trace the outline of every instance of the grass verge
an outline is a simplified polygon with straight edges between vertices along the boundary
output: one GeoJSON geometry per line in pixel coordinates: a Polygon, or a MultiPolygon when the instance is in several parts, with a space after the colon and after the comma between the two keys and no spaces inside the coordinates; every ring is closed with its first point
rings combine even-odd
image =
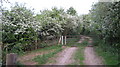
{"type": "Polygon", "coordinates": [[[32,60],[39,63],[37,64],[45,64],[48,60],[50,58],[54,56],[54,55],[62,50],[61,46],[58,46],[53,48],[56,48],[55,51],[51,52],[50,53],[37,56],[32,60]]]}
{"type": "Polygon", "coordinates": [[[77,51],[76,52],[73,57],[74,57],[75,63],[70,64],[72,65],[84,65],[83,60],[84,62],[84,50],[85,48],[88,44],[87,40],[86,40],[81,43],[77,43],[78,39],[73,38],[69,38],[71,39],[68,39],[67,45],[70,46],[74,46],[78,47],[77,51]],[[77,62],[77,63],[76,64],[76,62],[77,62]]]}
{"type": "MultiPolygon", "coordinates": [[[[112,54],[112,53],[108,51],[104,51],[104,49],[99,46],[96,46],[95,49],[98,55],[100,56],[104,59],[103,63],[106,65],[117,65],[119,63],[118,60],[118,55],[116,54],[112,54]]],[[[108,47],[108,49],[109,49],[109,48],[108,47]]]]}
{"type": "Polygon", "coordinates": [[[115,48],[114,48],[108,44],[105,44],[102,40],[95,38],[94,41],[95,42],[94,45],[96,45],[95,48],[96,53],[103,58],[103,64],[108,65],[117,65],[119,63],[118,58],[119,57],[117,52],[115,50],[115,48]]]}
{"type": "Polygon", "coordinates": [[[58,48],[59,45],[55,45],[51,46],[43,48],[37,49],[32,51],[20,53],[19,56],[23,56],[28,54],[31,53],[39,52],[52,50],[58,48]]]}
{"type": "Polygon", "coordinates": [[[78,48],[74,56],[74,59],[79,63],[74,63],[74,65],[84,65],[84,62],[83,62],[85,58],[84,57],[84,50],[87,45],[87,41],[82,42],[84,43],[76,43],[78,46],[78,48]]]}

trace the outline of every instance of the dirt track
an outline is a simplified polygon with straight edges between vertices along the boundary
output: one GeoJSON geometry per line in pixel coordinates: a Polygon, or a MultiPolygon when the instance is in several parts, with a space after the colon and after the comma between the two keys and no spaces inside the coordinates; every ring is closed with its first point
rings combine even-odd
{"type": "Polygon", "coordinates": [[[95,52],[94,53],[94,48],[92,47],[86,47],[84,51],[85,59],[84,63],[86,64],[84,65],[103,65],[102,62],[101,58],[97,56],[95,52]]]}
{"type": "Polygon", "coordinates": [[[67,48],[59,54],[59,56],[56,60],[58,61],[54,64],[57,65],[65,65],[70,64],[74,62],[74,58],[72,58],[72,57],[75,52],[77,48],[78,47],[70,47],[68,48],[67,48]]]}
{"type": "MultiPolygon", "coordinates": [[[[74,60],[73,56],[78,48],[76,47],[64,47],[65,49],[61,52],[59,52],[56,56],[58,57],[53,57],[52,61],[53,60],[57,61],[53,63],[48,63],[44,65],[70,65],[72,63],[76,63],[78,62],[74,60]]],[[[85,65],[103,65],[102,60],[103,59],[96,55],[96,54],[93,47],[85,47],[84,52],[84,56],[85,60],[83,61],[85,65]]],[[[28,55],[21,57],[17,60],[21,61],[23,64],[28,65],[34,65],[38,63],[32,61],[30,60],[36,56],[47,53],[48,52],[41,52],[43,53],[40,52],[38,53],[28,54],[28,55]]],[[[81,43],[85,40],[87,40],[89,44],[92,44],[93,41],[92,38],[85,36],[81,36],[81,38],[79,42],[77,43],[81,43]]]]}
{"type": "Polygon", "coordinates": [[[67,65],[73,63],[75,61],[73,57],[74,54],[77,49],[77,47],[68,47],[66,48],[61,52],[57,54],[57,58],[55,58],[55,61],[57,62],[53,63],[47,64],[50,65],[67,65]]]}
{"type": "MultiPolygon", "coordinates": [[[[94,47],[85,47],[84,54],[85,59],[84,62],[85,65],[103,65],[102,60],[103,59],[98,56],[97,55],[94,50],[94,47]]],[[[81,36],[81,38],[79,42],[80,43],[81,43],[85,40],[87,39],[88,40],[88,44],[91,45],[93,41],[91,37],[83,36],[81,36]]]]}

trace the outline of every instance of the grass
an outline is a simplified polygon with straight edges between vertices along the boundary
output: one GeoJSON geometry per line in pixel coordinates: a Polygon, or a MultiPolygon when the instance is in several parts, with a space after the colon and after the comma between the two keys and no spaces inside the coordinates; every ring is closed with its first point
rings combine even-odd
{"type": "Polygon", "coordinates": [[[37,64],[45,64],[48,60],[50,58],[54,56],[54,55],[62,50],[61,46],[54,47],[55,49],[55,51],[51,52],[50,53],[37,56],[32,60],[39,63],[37,64]]]}
{"type": "Polygon", "coordinates": [[[36,52],[49,50],[59,48],[57,47],[62,47],[58,45],[52,45],[54,46],[49,46],[44,48],[33,50],[35,51],[31,51],[31,53],[34,52],[32,53],[36,52]]]}
{"type": "Polygon", "coordinates": [[[19,56],[28,55],[26,54],[38,52],[47,51],[58,48],[58,46],[61,47],[58,45],[55,45],[51,46],[43,48],[37,49],[32,51],[20,53],[19,56]]]}
{"type": "Polygon", "coordinates": [[[74,38],[70,38],[68,41],[67,45],[70,46],[74,46],[74,44],[77,48],[78,46],[78,48],[74,56],[73,56],[75,61],[78,63],[73,63],[70,65],[80,65],[78,64],[83,65],[84,65],[83,60],[84,62],[84,50],[88,43],[87,40],[83,41],[83,43],[77,43],[78,41],[78,39],[74,38]]]}
{"type": "MultiPolygon", "coordinates": [[[[47,62],[50,57],[51,57],[58,52],[62,50],[61,46],[62,47],[61,45],[55,45],[53,46],[46,47],[44,48],[38,49],[28,52],[27,52],[23,54],[19,55],[19,57],[22,56],[26,55],[30,53],[41,52],[48,51],[48,52],[49,53],[37,56],[33,59],[31,60],[37,62],[40,64],[43,64],[47,62]],[[50,51],[53,50],[55,51],[49,52],[49,50],[50,51]]],[[[24,65],[22,63],[18,62],[17,61],[17,65],[20,67],[24,67],[24,65]]]]}
{"type": "Polygon", "coordinates": [[[79,40],[76,38],[67,38],[67,46],[71,46],[75,45],[75,43],[79,40]]]}
{"type": "MultiPolygon", "coordinates": [[[[96,53],[104,59],[103,62],[103,64],[108,65],[117,65],[119,63],[118,58],[119,57],[118,54],[117,52],[116,54],[114,50],[116,49],[109,46],[108,45],[103,43],[101,39],[100,41],[97,37],[94,37],[93,42],[93,44],[95,48],[96,53]]],[[[84,55],[83,54],[85,53],[83,53],[85,46],[89,45],[88,44],[87,40],[80,44],[81,43],[76,43],[76,39],[72,39],[68,40],[71,41],[67,44],[69,45],[73,45],[74,44],[78,46],[78,49],[74,57],[74,59],[79,63],[74,63],[71,65],[78,65],[76,64],[84,65],[83,60],[84,62],[84,55]]]]}
{"type": "MultiPolygon", "coordinates": [[[[99,56],[100,56],[104,59],[103,64],[108,65],[116,65],[118,62],[118,55],[117,54],[113,54],[109,51],[104,51],[104,48],[107,48],[107,50],[110,49],[112,50],[114,48],[111,48],[102,43],[101,40],[97,40],[96,38],[94,39],[93,40],[94,43],[93,43],[95,46],[95,50],[99,56]]],[[[73,38],[71,38],[67,40],[67,45],[65,46],[68,46],[77,45],[78,49],[75,54],[74,57],[74,59],[77,60],[75,61],[79,63],[74,63],[71,65],[76,65],[81,64],[79,65],[84,65],[83,60],[84,62],[84,55],[83,51],[84,53],[84,49],[88,44],[87,40],[86,42],[85,40],[84,42],[80,44],[81,43],[76,43],[77,41],[77,39],[73,38]]],[[[38,49],[31,52],[36,52],[50,50],[54,49],[56,50],[47,54],[37,56],[32,60],[34,61],[39,63],[37,64],[44,64],[49,61],[48,60],[48,59],[54,56],[54,55],[62,50],[61,46],[50,46],[52,47],[48,47],[40,49],[38,49]]]]}
{"type": "MultiPolygon", "coordinates": [[[[116,54],[112,54],[112,53],[108,51],[104,51],[100,46],[96,46],[95,48],[98,55],[103,57],[104,61],[103,61],[105,65],[117,65],[118,63],[118,55],[116,54]]],[[[109,48],[108,47],[108,49],[109,49],[109,48]]]]}
{"type": "MultiPolygon", "coordinates": [[[[84,50],[87,45],[87,41],[82,42],[84,43],[76,43],[78,46],[77,52],[75,53],[74,58],[78,63],[77,64],[84,65],[83,60],[84,62],[85,57],[84,59],[84,50]]],[[[76,66],[76,63],[74,63],[75,64],[76,66]]]]}
{"type": "Polygon", "coordinates": [[[94,43],[98,45],[95,46],[95,50],[99,56],[100,56],[104,59],[103,62],[105,65],[116,65],[120,62],[118,62],[118,57],[119,57],[117,52],[115,52],[115,48],[111,47],[111,46],[106,44],[102,42],[102,40],[97,39],[93,41],[96,42],[94,43]]]}

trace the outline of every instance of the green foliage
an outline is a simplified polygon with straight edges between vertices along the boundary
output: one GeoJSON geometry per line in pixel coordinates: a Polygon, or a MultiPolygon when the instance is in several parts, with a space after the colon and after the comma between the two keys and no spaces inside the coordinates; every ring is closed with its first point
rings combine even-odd
{"type": "MultiPolygon", "coordinates": [[[[99,45],[95,46],[95,50],[99,56],[103,57],[104,60],[103,61],[104,64],[107,65],[117,65],[119,62],[118,58],[119,60],[118,56],[119,57],[118,53],[117,53],[115,48],[112,47],[107,44],[105,44],[102,40],[96,39],[97,42],[98,40],[97,44],[99,45]]],[[[95,42],[95,41],[94,40],[94,42],[95,42]]]]}
{"type": "Polygon", "coordinates": [[[119,50],[120,46],[119,43],[120,45],[120,36],[119,38],[120,34],[119,35],[120,31],[120,22],[119,22],[120,20],[118,19],[120,15],[119,11],[120,9],[120,2],[99,2],[93,5],[93,6],[90,14],[92,22],[91,21],[92,27],[91,29],[97,33],[95,34],[98,34],[100,38],[101,38],[105,41],[104,42],[109,44],[109,46],[113,46],[111,47],[116,48],[116,50],[119,50]]]}
{"type": "MultiPolygon", "coordinates": [[[[78,16],[76,10],[72,7],[70,7],[66,12],[65,10],[61,8],[59,9],[55,7],[50,10],[44,10],[40,11],[40,13],[35,15],[33,11],[25,7],[25,5],[21,5],[17,4],[15,6],[11,6],[11,8],[10,10],[2,8],[2,15],[1,19],[3,23],[1,24],[0,25],[0,35],[1,33],[0,37],[2,37],[1,41],[2,40],[4,47],[3,45],[3,50],[5,51],[17,53],[21,53],[27,51],[32,50],[36,48],[46,47],[49,45],[44,42],[47,38],[51,37],[54,38],[57,36],[64,35],[78,35],[82,34],[84,35],[88,35],[90,34],[99,36],[102,40],[103,38],[103,42],[107,44],[113,48],[116,48],[115,52],[116,51],[117,53],[120,48],[120,26],[120,21],[119,19],[120,15],[119,10],[120,12],[120,2],[98,2],[92,6],[92,8],[89,14],[78,16]]],[[[78,41],[75,39],[72,40],[71,43],[75,41],[78,41]]],[[[100,42],[97,42],[93,44],[96,44],[100,42]]]]}
{"type": "Polygon", "coordinates": [[[112,52],[104,52],[102,48],[101,50],[101,47],[97,47],[96,50],[97,48],[96,52],[97,50],[98,55],[103,57],[104,61],[105,64],[108,65],[117,65],[119,63],[118,60],[118,55],[114,55],[110,53],[112,52]]]}
{"type": "Polygon", "coordinates": [[[72,8],[68,9],[69,13],[70,11],[71,13],[70,14],[64,11],[65,10],[61,8],[59,9],[55,7],[50,10],[44,10],[39,12],[41,13],[34,15],[34,14],[33,10],[31,10],[25,7],[25,5],[19,5],[17,2],[14,7],[12,5],[10,10],[4,9],[2,9],[2,19],[3,23],[2,28],[2,35],[3,33],[2,39],[3,37],[2,41],[4,45],[3,50],[8,52],[9,54],[10,52],[19,53],[17,54],[27,51],[32,50],[36,48],[46,47],[49,45],[44,42],[48,37],[53,37],[53,38],[60,35],[75,34],[77,34],[76,28],[80,25],[77,24],[80,23],[79,17],[76,14],[75,16],[76,12],[74,8],[72,8]],[[72,14],[74,14],[75,15],[71,15],[72,12],[72,14]]]}
{"type": "Polygon", "coordinates": [[[68,14],[72,15],[76,15],[77,12],[76,11],[73,7],[70,7],[67,11],[68,14]]]}
{"type": "Polygon", "coordinates": [[[39,46],[43,48],[44,47],[50,46],[46,43],[41,43],[39,46]]]}
{"type": "Polygon", "coordinates": [[[34,25],[34,23],[36,23],[36,21],[34,19],[32,11],[23,6],[19,6],[17,3],[14,7],[11,7],[11,10],[6,10],[4,9],[2,13],[2,19],[3,23],[2,28],[2,35],[3,33],[2,39],[3,37],[2,42],[5,44],[9,43],[11,45],[7,46],[6,44],[7,48],[7,49],[11,49],[13,48],[14,50],[14,47],[16,51],[16,48],[18,52],[22,50],[20,49],[24,49],[23,45],[22,44],[25,44],[29,42],[29,41],[33,41],[36,39],[34,39],[36,36],[36,32],[35,34],[36,30],[34,25]],[[19,44],[20,42],[21,44],[19,44]]]}
{"type": "Polygon", "coordinates": [[[72,33],[74,28],[75,30],[78,25],[79,19],[79,17],[77,16],[73,16],[68,14],[63,10],[65,9],[60,8],[62,9],[52,8],[52,10],[44,10],[39,13],[41,14],[37,14],[36,17],[39,22],[40,20],[40,22],[42,25],[41,34],[45,36],[45,35],[49,36],[50,35],[64,35],[69,34],[66,32],[72,31],[72,33]]]}

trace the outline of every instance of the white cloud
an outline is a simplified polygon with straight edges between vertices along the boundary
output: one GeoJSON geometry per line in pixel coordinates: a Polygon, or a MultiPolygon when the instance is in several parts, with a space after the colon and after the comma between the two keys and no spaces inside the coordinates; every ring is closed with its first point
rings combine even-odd
{"type": "MultiPolygon", "coordinates": [[[[73,7],[75,8],[79,15],[80,14],[87,14],[91,8],[91,7],[93,3],[93,2],[97,2],[99,0],[8,0],[12,3],[17,2],[22,3],[26,3],[26,5],[28,8],[33,7],[31,8],[35,8],[36,12],[40,12],[38,11],[44,9],[49,9],[55,6],[59,8],[61,7],[67,9],[72,6],[73,7]]],[[[8,6],[7,4],[6,6],[8,6]]]]}

